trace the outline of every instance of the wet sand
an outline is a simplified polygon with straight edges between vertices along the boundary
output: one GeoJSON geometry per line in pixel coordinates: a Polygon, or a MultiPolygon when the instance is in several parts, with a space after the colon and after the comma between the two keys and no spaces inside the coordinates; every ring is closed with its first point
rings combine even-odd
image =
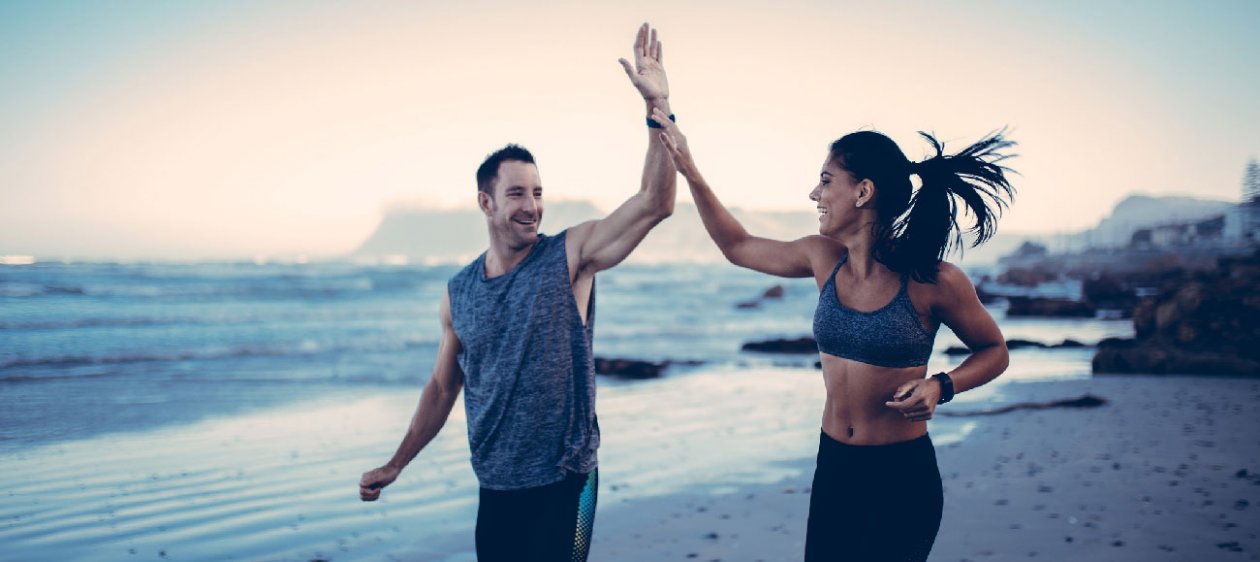
{"type": "MultiPolygon", "coordinates": [[[[460,406],[443,432],[376,504],[357,500],[358,474],[389,458],[409,418],[419,390],[401,387],[364,396],[362,390],[290,407],[152,431],[117,433],[7,453],[0,468],[0,560],[474,560],[472,534],[477,499],[460,406]]],[[[1108,377],[1046,382],[1009,382],[964,395],[947,409],[954,412],[1095,394],[1111,401],[1100,409],[1019,411],[993,416],[942,418],[931,422],[946,488],[946,513],[932,560],[1260,560],[1260,431],[1260,381],[1202,378],[1108,377]]],[[[601,492],[591,560],[768,560],[800,560],[822,399],[821,380],[813,369],[719,369],[636,383],[600,382],[601,492]]]]}

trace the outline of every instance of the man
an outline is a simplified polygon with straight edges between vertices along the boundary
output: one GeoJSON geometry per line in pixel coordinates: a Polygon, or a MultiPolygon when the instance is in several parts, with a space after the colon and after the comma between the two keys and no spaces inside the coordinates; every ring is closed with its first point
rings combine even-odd
{"type": "Polygon", "coordinates": [[[650,116],[657,107],[669,115],[668,88],[655,31],[644,23],[636,34],[634,68],[624,58],[619,61],[647,104],[648,147],[640,191],[605,218],[576,225],[552,237],[538,233],[543,213],[542,185],[532,154],[513,144],[490,155],[477,171],[478,203],[488,222],[489,249],[451,279],[439,311],[443,332],[433,372],[423,392],[405,438],[388,464],[364,473],[360,482],[361,499],[371,502],[434,437],[446,421],[460,391],[464,388],[472,466],[481,486],[475,543],[480,562],[502,560],[585,561],[588,553],[598,486],[597,455],[599,432],[594,409],[595,387],[592,350],[595,301],[594,274],[622,262],[656,224],[673,213],[676,171],[650,116]]]}

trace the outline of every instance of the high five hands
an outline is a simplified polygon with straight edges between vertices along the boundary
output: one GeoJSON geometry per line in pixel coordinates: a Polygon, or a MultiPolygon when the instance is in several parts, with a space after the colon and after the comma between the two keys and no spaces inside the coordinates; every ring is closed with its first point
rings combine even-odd
{"type": "Polygon", "coordinates": [[[662,42],[658,41],[656,30],[651,28],[649,24],[645,23],[638,30],[634,46],[634,66],[623,57],[619,61],[635,88],[639,91],[643,98],[650,103],[664,101],[669,97],[669,90],[665,72],[662,62],[662,42]]]}

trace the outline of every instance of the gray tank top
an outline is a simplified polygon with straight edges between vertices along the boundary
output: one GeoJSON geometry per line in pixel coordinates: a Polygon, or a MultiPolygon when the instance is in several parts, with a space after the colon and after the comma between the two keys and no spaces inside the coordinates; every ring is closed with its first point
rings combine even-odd
{"type": "Polygon", "coordinates": [[[486,278],[484,253],[454,276],[448,283],[453,328],[463,347],[456,358],[465,375],[465,406],[472,466],[483,488],[502,490],[541,486],[563,480],[566,470],[585,474],[596,467],[599,430],[594,410],[595,386],[592,347],[595,312],[594,284],[590,297],[586,327],[582,324],[569,278],[564,231],[554,236],[542,235],[523,261],[500,277],[486,278]]]}

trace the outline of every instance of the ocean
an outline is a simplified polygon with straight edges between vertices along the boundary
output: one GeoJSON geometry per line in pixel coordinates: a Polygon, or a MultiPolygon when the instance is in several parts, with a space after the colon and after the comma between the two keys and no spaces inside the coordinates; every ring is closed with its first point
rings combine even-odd
{"type": "MultiPolygon", "coordinates": [[[[128,560],[144,558],[194,560],[377,560],[397,552],[423,552],[420,559],[467,560],[477,487],[470,471],[461,404],[438,437],[375,505],[356,500],[357,474],[385,462],[396,447],[432,366],[440,333],[436,314],[445,282],[458,266],[245,263],[141,264],[42,263],[0,267],[0,456],[0,494],[10,498],[0,509],[0,560],[128,560]]],[[[739,351],[745,341],[808,336],[818,293],[812,279],[780,279],[726,265],[625,265],[596,276],[595,351],[601,357],[678,362],[656,380],[638,381],[600,376],[601,511],[643,497],[686,491],[733,493],[748,483],[773,483],[794,473],[783,460],[809,457],[815,447],[824,389],[812,355],[774,355],[739,351]],[[760,298],[776,284],[783,289],[781,298],[760,298]]],[[[993,383],[959,396],[954,409],[979,407],[1019,381],[1089,378],[1092,348],[1013,350],[1010,370],[993,383]]],[[[1132,335],[1131,321],[1099,319],[1007,319],[1000,303],[989,308],[1007,337],[1055,344],[1069,337],[1090,345],[1105,337],[1132,335]]],[[[974,421],[939,417],[930,427],[938,446],[965,438],[974,421]]],[[[961,361],[942,352],[959,341],[943,327],[929,365],[930,373],[961,361]]]]}

